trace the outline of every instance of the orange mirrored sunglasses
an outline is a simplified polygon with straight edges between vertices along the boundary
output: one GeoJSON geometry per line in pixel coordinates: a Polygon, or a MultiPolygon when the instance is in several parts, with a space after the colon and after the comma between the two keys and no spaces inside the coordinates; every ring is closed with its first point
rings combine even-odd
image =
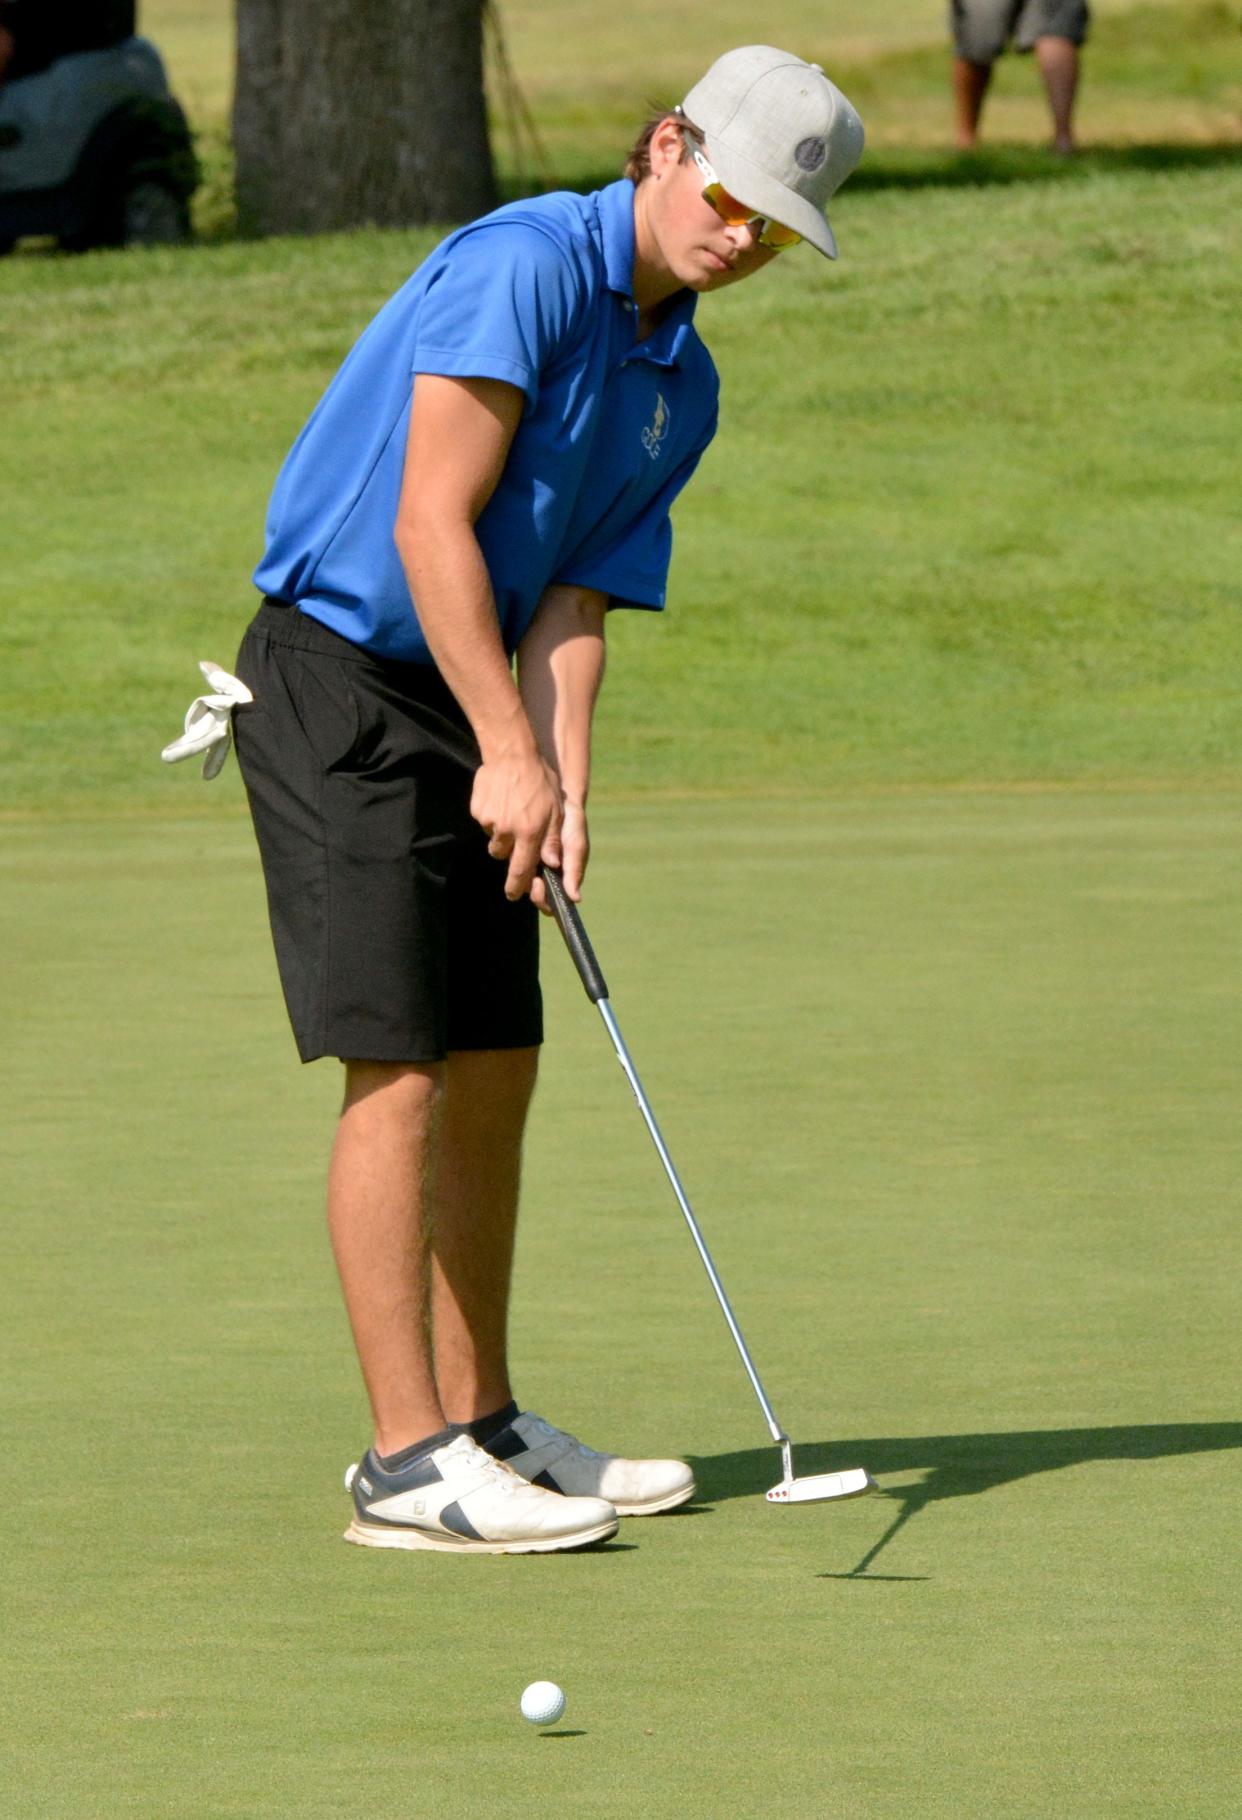
{"type": "Polygon", "coordinates": [[[703,197],[728,226],[748,226],[755,231],[759,244],[774,250],[782,250],[799,244],[803,236],[770,218],[749,210],[723,188],[712,165],[698,147],[687,137],[683,136],[705,181],[703,197]]]}

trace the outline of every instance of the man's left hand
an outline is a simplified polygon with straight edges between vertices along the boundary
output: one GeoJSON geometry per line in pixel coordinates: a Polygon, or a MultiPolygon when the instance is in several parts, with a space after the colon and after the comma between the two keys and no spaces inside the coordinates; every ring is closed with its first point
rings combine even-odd
{"type": "MultiPolygon", "coordinates": [[[[590,845],[585,806],[565,799],[559,836],[561,851],[561,871],[564,888],[571,901],[580,903],[584,876],[589,859],[590,845]]],[[[537,876],[531,887],[530,896],[539,909],[546,915],[552,914],[542,879],[537,876]]]]}

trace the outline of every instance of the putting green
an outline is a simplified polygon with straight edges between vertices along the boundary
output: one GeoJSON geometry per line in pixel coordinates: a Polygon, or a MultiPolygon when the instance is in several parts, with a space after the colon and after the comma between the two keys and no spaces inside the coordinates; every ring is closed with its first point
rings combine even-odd
{"type": "Polygon", "coordinates": [[[529,1150],[514,1340],[522,1398],[601,1445],[693,1455],[703,1496],[683,1515],[623,1525],[618,1545],[582,1557],[467,1561],[346,1549],[340,1473],[367,1433],[318,1211],[337,1080],[331,1066],[299,1071],[278,1005],[249,830],[235,812],[173,819],[197,784],[169,779],[169,818],[8,826],[2,867],[9,959],[5,1166],[8,1239],[0,1325],[11,1476],[4,1505],[11,1813],[27,1817],[480,1816],[1046,1816],[1230,1816],[1237,1811],[1238,1281],[1238,794],[1201,791],[873,794],[826,802],[616,806],[600,811],[588,920],[621,1021],[802,1471],[865,1462],[883,1495],[844,1506],[773,1510],[761,1499],[779,1464],[599,1023],[549,930],[550,1042],[529,1150]],[[566,1719],[545,1737],[518,1718],[521,1687],[546,1675],[568,1690],[566,1719]]]}

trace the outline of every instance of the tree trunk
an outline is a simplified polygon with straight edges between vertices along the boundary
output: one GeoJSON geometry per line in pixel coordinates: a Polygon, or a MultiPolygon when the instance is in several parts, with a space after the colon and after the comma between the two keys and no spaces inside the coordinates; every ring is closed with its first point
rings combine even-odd
{"type": "Polygon", "coordinates": [[[482,67],[482,0],[238,0],[237,78],[233,120],[239,223],[244,232],[260,234],[330,231],[364,225],[394,226],[465,221],[491,209],[496,199],[487,130],[482,67]]]}

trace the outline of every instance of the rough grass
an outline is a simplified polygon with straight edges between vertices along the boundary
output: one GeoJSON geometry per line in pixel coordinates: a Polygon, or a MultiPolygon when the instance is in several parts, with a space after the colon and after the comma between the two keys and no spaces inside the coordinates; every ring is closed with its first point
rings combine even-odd
{"type": "MultiPolygon", "coordinates": [[[[891,169],[936,174],[954,167],[945,10],[918,0],[847,0],[813,13],[786,0],[765,8],[761,25],[743,0],[670,9],[640,0],[621,11],[592,13],[588,47],[583,44],[581,10],[570,0],[541,0],[540,4],[501,8],[512,66],[533,113],[555,182],[587,185],[614,171],[648,100],[664,106],[678,99],[718,49],[760,36],[821,61],[859,104],[868,126],[868,168],[875,179],[891,169]]],[[[1181,4],[1153,4],[1151,0],[1095,0],[1080,112],[1081,138],[1093,158],[1133,146],[1242,145],[1242,8],[1236,0],[1181,0],[1181,4]]],[[[226,127],[232,84],[233,10],[229,0],[146,0],[141,24],[161,45],[199,132],[207,180],[194,205],[200,231],[216,235],[232,228],[231,169],[226,127]]],[[[1031,58],[1009,57],[999,64],[984,122],[989,144],[1029,148],[1041,147],[1049,138],[1046,102],[1031,58]]],[[[509,137],[495,65],[489,71],[497,165],[506,194],[534,179],[532,160],[509,137]]]]}
{"type": "MultiPolygon", "coordinates": [[[[1016,142],[961,159],[938,144],[945,49],[920,5],[838,8],[832,31],[879,146],[836,205],[845,258],[834,269],[801,254],[700,315],[726,380],[723,432],[679,513],[672,611],[662,620],[617,617],[602,725],[600,786],[612,790],[799,790],[938,781],[1231,776],[1239,762],[1238,533],[1232,495],[1237,377],[1231,327],[1238,282],[1237,84],[1240,8],[1222,1],[1098,8],[1083,126],[1092,137],[1107,92],[1120,108],[1108,143],[1072,164],[1016,142]],[[1176,128],[1160,110],[1174,102],[1207,110],[1176,128]]],[[[175,255],[17,258],[0,267],[9,356],[1,475],[23,512],[9,518],[3,797],[11,809],[167,803],[170,785],[150,757],[177,724],[201,654],[227,661],[247,610],[266,497],[283,452],[357,331],[432,244],[432,233],[359,234],[319,242],[211,245],[175,255]]],[[[511,17],[514,60],[568,176],[607,178],[631,127],[636,93],[674,93],[702,52],[704,21],[691,11],[666,22],[598,19],[587,65],[558,3],[511,17]]],[[[154,0],[144,11],[214,152],[201,208],[217,229],[227,225],[227,7],[154,0]]],[[[1034,79],[1016,58],[1002,68],[994,131],[1005,137],[1004,86],[1034,79]]],[[[713,16],[713,41],[744,35],[742,18],[713,16]]],[[[770,35],[800,36],[778,10],[770,35]]]]}
{"type": "MultiPolygon", "coordinates": [[[[1242,173],[1211,168],[1113,172],[1066,182],[846,190],[837,215],[844,256],[835,266],[799,253],[703,307],[700,322],[723,370],[723,430],[680,508],[669,613],[615,616],[600,743],[600,789],[817,790],[867,784],[1233,776],[1242,757],[1240,550],[1233,476],[1238,382],[1234,347],[1242,173]]],[[[358,330],[432,243],[432,235],[363,233],[334,239],[14,262],[0,269],[10,360],[2,482],[26,507],[8,557],[5,798],[10,808],[209,802],[185,774],[162,775],[154,754],[177,727],[202,655],[228,663],[247,614],[267,495],[283,453],[358,330]]]]}

